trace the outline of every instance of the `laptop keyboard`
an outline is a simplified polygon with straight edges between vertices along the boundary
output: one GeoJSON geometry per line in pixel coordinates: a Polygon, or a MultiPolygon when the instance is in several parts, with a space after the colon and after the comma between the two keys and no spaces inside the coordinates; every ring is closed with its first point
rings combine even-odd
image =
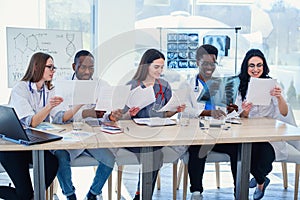
{"type": "Polygon", "coordinates": [[[55,134],[50,134],[45,132],[29,129],[24,129],[26,130],[26,134],[30,143],[31,144],[35,144],[48,142],[62,139],[62,137],[54,135],[55,134]]]}
{"type": "Polygon", "coordinates": [[[33,135],[27,134],[28,137],[30,141],[34,142],[42,140],[42,138],[37,137],[33,135]]]}

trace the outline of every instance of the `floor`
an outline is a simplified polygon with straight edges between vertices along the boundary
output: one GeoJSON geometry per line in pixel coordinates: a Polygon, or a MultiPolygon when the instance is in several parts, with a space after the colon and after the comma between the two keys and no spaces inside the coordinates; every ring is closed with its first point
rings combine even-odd
{"type": "MultiPolygon", "coordinates": [[[[232,181],[229,163],[221,163],[220,169],[221,171],[221,184],[220,189],[216,189],[216,184],[214,164],[208,163],[206,165],[206,170],[204,176],[204,184],[205,190],[203,194],[204,198],[202,199],[212,200],[216,200],[220,199],[225,200],[233,199],[233,181],[232,181]]],[[[264,199],[269,200],[289,200],[293,199],[294,193],[294,176],[295,164],[288,164],[288,174],[289,178],[288,181],[289,183],[287,191],[283,187],[281,164],[279,163],[274,163],[272,172],[268,177],[270,178],[271,182],[266,191],[264,199]]],[[[76,193],[79,200],[84,199],[93,178],[94,172],[92,167],[84,167],[80,168],[73,168],[74,184],[76,188],[76,193]]],[[[171,200],[173,196],[172,191],[172,164],[165,164],[161,171],[161,189],[159,190],[155,189],[153,200],[163,199],[164,200],[171,200]]],[[[122,200],[131,200],[135,192],[137,179],[138,166],[126,166],[123,176],[122,195],[122,200]]],[[[0,184],[8,184],[10,181],[6,174],[0,174],[0,184]]],[[[62,194],[59,186],[54,200],[65,200],[66,198],[62,194]]],[[[177,200],[182,199],[182,181],[180,187],[177,193],[177,200]]],[[[107,196],[107,185],[104,186],[103,193],[104,200],[108,199],[107,196]]],[[[116,169],[113,172],[113,189],[115,188],[116,178],[116,169]]],[[[249,189],[249,199],[252,199],[252,195],[255,189],[249,189]]],[[[113,199],[116,199],[116,193],[113,191],[113,199]]],[[[187,198],[188,200],[190,198],[190,194],[188,191],[187,198]]]]}
{"type": "MultiPolygon", "coordinates": [[[[214,164],[208,163],[206,166],[206,170],[204,176],[204,181],[203,181],[205,190],[203,193],[203,199],[212,200],[220,200],[218,199],[226,200],[230,200],[234,199],[233,194],[233,183],[229,163],[222,163],[220,167],[221,173],[221,183],[220,189],[217,189],[216,184],[215,172],[215,168],[214,164]]],[[[271,182],[265,194],[265,199],[274,200],[289,200],[293,199],[294,195],[294,176],[295,164],[288,164],[289,185],[287,191],[283,187],[282,174],[281,163],[274,163],[274,168],[272,172],[268,177],[270,178],[271,182]]],[[[161,190],[155,190],[153,197],[154,200],[162,199],[165,200],[173,199],[172,188],[172,165],[167,165],[163,167],[161,174],[161,190]]],[[[130,200],[135,191],[135,187],[136,181],[133,180],[132,176],[129,171],[125,176],[124,183],[127,189],[125,193],[122,190],[122,194],[132,194],[124,197],[123,199],[130,200]]],[[[181,182],[180,188],[177,192],[177,200],[182,199],[182,189],[183,187],[181,182]]],[[[249,199],[252,199],[252,195],[255,189],[250,189],[249,194],[249,199]]],[[[188,189],[188,194],[187,199],[190,199],[190,194],[188,189]]]]}

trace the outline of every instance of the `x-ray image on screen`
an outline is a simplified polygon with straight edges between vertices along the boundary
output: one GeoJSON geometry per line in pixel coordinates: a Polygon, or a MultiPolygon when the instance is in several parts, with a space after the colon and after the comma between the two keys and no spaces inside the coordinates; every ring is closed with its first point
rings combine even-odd
{"type": "Polygon", "coordinates": [[[176,43],[177,39],[177,34],[168,34],[168,41],[175,41],[176,43]]]}
{"type": "Polygon", "coordinates": [[[187,59],[188,57],[188,52],[182,51],[181,52],[180,51],[178,55],[179,59],[187,59]]]}
{"type": "Polygon", "coordinates": [[[190,33],[168,33],[167,38],[167,56],[168,62],[167,60],[167,65],[169,69],[180,69],[193,68],[197,68],[196,61],[196,57],[195,57],[197,46],[198,48],[199,37],[198,33],[192,33],[194,32],[190,33]]]}
{"type": "Polygon", "coordinates": [[[197,43],[198,43],[198,34],[196,33],[192,33],[188,34],[189,38],[188,36],[190,42],[197,43]]]}
{"type": "Polygon", "coordinates": [[[207,35],[203,37],[203,44],[210,44],[214,46],[218,49],[218,55],[221,56],[228,56],[228,49],[230,49],[230,38],[228,36],[224,35],[207,35]]]}
{"type": "Polygon", "coordinates": [[[183,34],[178,34],[178,41],[185,42],[189,39],[189,37],[187,33],[181,33],[183,34]]]}
{"type": "Polygon", "coordinates": [[[177,59],[178,57],[178,53],[176,52],[168,52],[167,54],[167,58],[170,59],[177,59]]]}

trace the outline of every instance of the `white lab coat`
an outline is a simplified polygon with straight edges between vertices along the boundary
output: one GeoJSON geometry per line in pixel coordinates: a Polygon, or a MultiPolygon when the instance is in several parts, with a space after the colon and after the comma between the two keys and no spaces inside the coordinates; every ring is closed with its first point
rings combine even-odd
{"type": "MultiPolygon", "coordinates": [[[[14,87],[11,92],[11,95],[9,101],[9,105],[15,108],[17,114],[23,125],[29,128],[31,121],[32,117],[41,110],[48,102],[51,97],[55,96],[55,89],[49,90],[45,87],[45,105],[44,104],[43,94],[41,91],[37,91],[36,84],[28,81],[19,81],[14,87]]],[[[59,107],[55,107],[50,111],[50,115],[52,119],[52,122],[57,123],[62,123],[62,119],[64,112],[60,106],[59,107]]],[[[80,150],[75,150],[70,154],[73,159],[83,151],[80,150]]]]}
{"type": "Polygon", "coordinates": [[[187,90],[187,96],[186,107],[185,111],[189,113],[191,117],[192,118],[196,118],[202,113],[205,108],[205,103],[201,102],[197,102],[197,98],[198,98],[203,89],[203,85],[199,82],[197,91],[195,89],[196,85],[195,84],[196,79],[195,76],[192,78],[187,82],[182,83],[179,88],[186,88],[187,90]]]}
{"type": "MultiPolygon", "coordinates": [[[[288,115],[286,116],[281,115],[278,107],[278,103],[277,98],[272,96],[270,105],[266,106],[262,105],[253,105],[253,106],[250,111],[248,117],[251,118],[268,117],[280,120],[288,123],[291,113],[292,115],[292,111],[289,107],[288,115]]],[[[276,161],[279,161],[284,160],[288,158],[288,143],[284,141],[280,141],[278,142],[270,142],[270,143],[274,149],[275,153],[276,161]]],[[[240,93],[236,101],[236,105],[238,105],[239,109],[238,113],[242,113],[242,99],[240,93]]]]}
{"type": "MultiPolygon", "coordinates": [[[[50,98],[54,96],[55,92],[54,88],[53,90],[48,90],[46,86],[43,93],[43,91],[37,91],[36,85],[35,83],[31,83],[28,81],[20,81],[13,87],[9,101],[9,105],[15,108],[15,110],[19,118],[24,126],[29,127],[31,122],[32,116],[34,115],[42,109],[48,102],[50,98]]],[[[60,113],[60,110],[56,107],[51,110],[50,115],[50,116],[54,122],[55,120],[58,124],[62,122],[62,117],[63,113],[60,113]]]]}

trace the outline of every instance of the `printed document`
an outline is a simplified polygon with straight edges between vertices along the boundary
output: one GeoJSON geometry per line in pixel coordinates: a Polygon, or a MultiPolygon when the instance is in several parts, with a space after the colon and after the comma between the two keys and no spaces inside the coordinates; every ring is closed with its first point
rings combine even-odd
{"type": "Polygon", "coordinates": [[[185,104],[187,96],[187,89],[180,89],[172,92],[172,96],[171,98],[166,105],[159,110],[158,111],[158,112],[169,111],[177,111],[177,107],[181,105],[185,104]]]}
{"type": "Polygon", "coordinates": [[[58,80],[56,81],[55,82],[55,95],[58,96],[63,97],[65,106],[66,105],[70,105],[87,104],[95,104],[96,100],[96,91],[97,81],[89,80],[58,80]]]}
{"type": "Polygon", "coordinates": [[[252,103],[254,105],[269,105],[271,101],[271,97],[270,92],[276,85],[277,82],[276,79],[270,79],[256,78],[252,78],[251,76],[250,81],[248,87],[248,92],[246,98],[247,101],[252,103]]]}
{"type": "Polygon", "coordinates": [[[155,102],[156,99],[154,93],[153,87],[149,87],[143,88],[140,86],[130,91],[129,98],[128,97],[127,105],[129,108],[136,107],[142,109],[152,103],[155,102]]]}
{"type": "Polygon", "coordinates": [[[130,92],[130,85],[122,85],[118,86],[102,86],[98,91],[98,97],[95,110],[110,111],[118,109],[122,109],[124,108],[129,96],[130,92]]]}

